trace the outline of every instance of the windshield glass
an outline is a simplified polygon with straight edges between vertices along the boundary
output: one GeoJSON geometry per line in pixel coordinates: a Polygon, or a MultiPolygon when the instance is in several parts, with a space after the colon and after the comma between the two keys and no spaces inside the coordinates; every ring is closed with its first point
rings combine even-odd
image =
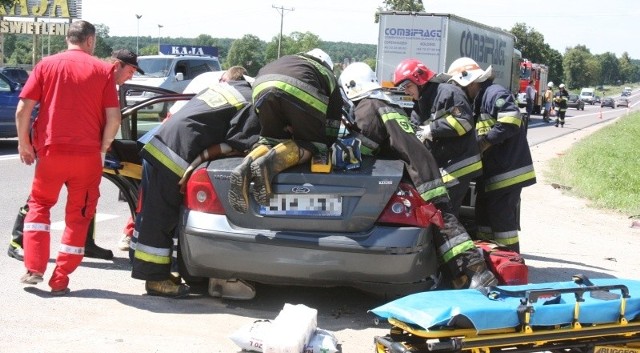
{"type": "MultiPolygon", "coordinates": [[[[138,61],[139,67],[145,72],[145,76],[154,77],[164,77],[168,76],[169,68],[173,58],[139,58],[138,61]]],[[[133,76],[141,76],[137,71],[133,76]]]]}
{"type": "Polygon", "coordinates": [[[591,92],[582,92],[583,97],[584,96],[589,96],[587,97],[592,96],[593,96],[593,93],[591,92]]]}

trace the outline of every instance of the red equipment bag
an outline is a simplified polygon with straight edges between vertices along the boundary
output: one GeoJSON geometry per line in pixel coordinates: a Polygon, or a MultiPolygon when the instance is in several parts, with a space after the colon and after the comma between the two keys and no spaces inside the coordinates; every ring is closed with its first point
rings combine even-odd
{"type": "Polygon", "coordinates": [[[520,254],[504,246],[493,242],[482,240],[475,240],[475,246],[481,250],[483,254],[488,267],[494,274],[498,280],[500,285],[519,285],[528,284],[528,268],[520,254]]]}

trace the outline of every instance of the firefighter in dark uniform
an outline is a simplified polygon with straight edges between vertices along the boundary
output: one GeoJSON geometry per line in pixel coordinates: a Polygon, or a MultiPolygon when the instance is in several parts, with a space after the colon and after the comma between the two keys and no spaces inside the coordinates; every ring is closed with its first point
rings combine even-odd
{"type": "Polygon", "coordinates": [[[568,97],[569,95],[565,88],[565,84],[560,84],[558,92],[555,93],[554,100],[555,105],[557,108],[557,112],[555,128],[559,126],[564,127],[565,119],[566,112],[568,108],[568,97]]]}
{"type": "Polygon", "coordinates": [[[451,201],[452,213],[457,217],[464,198],[468,191],[471,180],[478,176],[482,173],[482,166],[481,155],[476,141],[475,124],[471,107],[466,95],[459,87],[445,83],[441,76],[437,76],[422,63],[415,59],[406,59],[399,64],[395,72],[394,79],[396,85],[402,85],[405,92],[411,96],[415,102],[411,117],[412,123],[418,126],[417,136],[427,145],[442,171],[442,175],[451,201]]]}
{"type": "Polygon", "coordinates": [[[199,93],[170,118],[166,120],[144,146],[141,153],[143,160],[143,176],[141,188],[141,212],[136,223],[137,240],[131,244],[135,249],[132,260],[132,277],[146,281],[146,290],[149,295],[153,295],[178,298],[188,295],[190,288],[171,275],[171,259],[174,231],[179,219],[179,210],[183,200],[180,183],[185,179],[198,161],[212,160],[219,156],[236,152],[246,152],[257,142],[259,127],[258,119],[250,103],[251,87],[247,81],[230,81],[226,83],[216,83],[199,93]]]}
{"type": "Polygon", "coordinates": [[[394,104],[382,90],[372,69],[366,64],[360,62],[349,65],[340,76],[340,84],[345,90],[347,95],[355,104],[354,112],[356,124],[364,135],[379,145],[378,155],[404,160],[410,178],[424,201],[431,202],[441,211],[444,221],[442,229],[434,234],[435,244],[445,268],[451,277],[456,288],[469,287],[473,288],[496,285],[497,281],[492,273],[487,269],[484,258],[476,249],[469,235],[453,214],[446,187],[436,161],[430,151],[416,136],[409,119],[402,108],[394,104]]]}
{"type": "Polygon", "coordinates": [[[321,49],[314,49],[306,53],[284,56],[264,66],[258,73],[253,84],[253,100],[261,125],[259,144],[247,155],[243,161],[231,174],[229,200],[236,211],[243,213],[247,211],[249,200],[249,183],[254,181],[253,196],[259,205],[268,205],[272,194],[271,181],[276,174],[288,168],[309,161],[312,155],[327,155],[328,149],[337,137],[341,121],[342,98],[333,70],[333,64],[329,56],[321,49]]]}
{"type": "Polygon", "coordinates": [[[472,58],[464,57],[453,62],[447,72],[451,77],[450,81],[462,87],[472,101],[476,123],[478,144],[483,155],[483,174],[477,179],[476,220],[478,224],[478,238],[492,240],[519,252],[519,231],[518,208],[522,188],[536,183],[536,177],[526,136],[526,127],[522,120],[520,111],[512,94],[506,88],[494,83],[491,66],[484,71],[472,58]]]}

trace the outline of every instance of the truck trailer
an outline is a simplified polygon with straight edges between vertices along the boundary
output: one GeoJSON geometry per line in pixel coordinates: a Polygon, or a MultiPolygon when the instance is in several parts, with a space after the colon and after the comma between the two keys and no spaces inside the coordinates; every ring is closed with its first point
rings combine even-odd
{"type": "Polygon", "coordinates": [[[520,52],[514,48],[516,39],[514,35],[503,30],[449,14],[384,11],[379,13],[379,34],[376,63],[376,75],[382,86],[389,89],[392,99],[404,107],[410,109],[413,105],[411,98],[393,88],[393,74],[396,67],[403,59],[414,58],[419,60],[436,73],[445,72],[453,61],[461,57],[471,57],[485,70],[491,64],[495,77],[495,81],[517,94],[519,86],[519,76],[520,52]]]}

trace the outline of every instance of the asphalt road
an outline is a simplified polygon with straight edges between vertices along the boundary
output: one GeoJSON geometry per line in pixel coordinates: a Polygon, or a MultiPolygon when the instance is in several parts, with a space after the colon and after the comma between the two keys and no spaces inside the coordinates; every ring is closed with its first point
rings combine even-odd
{"type": "MultiPolygon", "coordinates": [[[[385,303],[382,299],[371,297],[349,288],[314,288],[257,286],[257,298],[248,302],[225,301],[209,297],[204,287],[194,287],[196,294],[182,301],[145,296],[144,283],[131,278],[127,254],[117,250],[116,245],[128,216],[128,207],[122,202],[118,202],[116,188],[106,182],[101,187],[102,196],[98,208],[97,243],[112,249],[117,257],[112,261],[85,259],[79,269],[71,275],[70,294],[64,297],[50,297],[46,281],[34,287],[25,286],[17,281],[24,271],[22,263],[4,255],[0,256],[4,285],[0,287],[0,297],[5,303],[0,314],[0,352],[238,352],[238,347],[227,337],[235,330],[258,319],[274,319],[285,303],[306,305],[318,309],[318,326],[334,332],[344,352],[373,352],[373,336],[389,333],[387,324],[375,325],[373,316],[366,311],[385,303]]],[[[541,193],[549,190],[541,183],[539,193],[523,195],[523,201],[540,208],[526,208],[522,218],[527,238],[523,240],[524,256],[530,267],[530,282],[565,280],[564,274],[582,270],[590,276],[631,276],[637,278],[638,260],[629,249],[638,249],[640,234],[626,231],[622,225],[614,230],[598,230],[607,219],[594,216],[579,224],[566,224],[567,228],[555,229],[545,223],[564,225],[554,221],[556,214],[553,200],[547,200],[541,193]],[[616,256],[615,265],[606,255],[590,256],[597,249],[619,241],[624,245],[616,256]],[[558,233],[576,247],[567,248],[554,240],[558,233]],[[573,231],[581,227],[593,229],[596,233],[573,231]]],[[[33,168],[22,165],[15,154],[16,140],[0,140],[1,199],[0,222],[8,243],[12,226],[18,209],[24,202],[29,191],[33,168]]],[[[586,106],[584,112],[570,109],[564,129],[540,122],[540,116],[533,116],[528,134],[532,150],[548,154],[563,135],[573,135],[626,113],[624,108],[602,110],[602,119],[599,106],[586,106]]],[[[52,255],[57,248],[63,224],[64,193],[52,213],[52,255]]],[[[54,264],[51,260],[45,280],[49,277],[54,264]]],[[[618,216],[613,222],[622,223],[618,216]]]]}

